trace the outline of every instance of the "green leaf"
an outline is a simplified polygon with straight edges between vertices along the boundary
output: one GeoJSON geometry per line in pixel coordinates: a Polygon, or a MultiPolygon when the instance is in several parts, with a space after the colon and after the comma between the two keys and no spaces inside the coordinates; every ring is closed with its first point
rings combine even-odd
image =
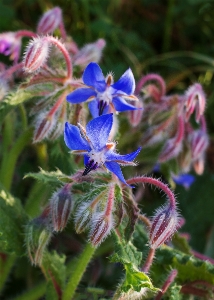
{"type": "Polygon", "coordinates": [[[69,176],[64,174],[58,169],[55,171],[50,172],[46,171],[41,168],[40,167],[40,172],[36,173],[29,173],[24,176],[24,179],[30,177],[31,177],[37,180],[41,181],[46,184],[55,184],[58,186],[64,183],[71,182],[72,180],[73,179],[69,176]]]}
{"type": "Polygon", "coordinates": [[[155,288],[152,283],[149,277],[144,273],[139,271],[137,268],[133,267],[131,263],[127,263],[129,264],[125,264],[126,276],[124,281],[121,287],[121,289],[123,292],[127,292],[130,290],[140,292],[142,289],[147,288],[152,291],[157,292],[159,291],[159,289],[155,288]]]}
{"type": "Polygon", "coordinates": [[[135,247],[130,240],[128,243],[125,241],[120,241],[116,234],[114,235],[115,239],[115,253],[110,256],[110,261],[113,262],[119,262],[123,264],[129,264],[129,263],[133,265],[133,267],[137,268],[141,263],[142,259],[142,253],[138,251],[136,247],[135,247]]]}
{"type": "Polygon", "coordinates": [[[24,245],[24,226],[27,222],[27,217],[20,203],[19,199],[15,198],[0,186],[0,248],[2,252],[10,253],[14,253],[18,256],[22,256],[25,252],[24,245]]]}
{"type": "Polygon", "coordinates": [[[0,123],[3,122],[5,116],[13,109],[18,105],[33,97],[32,93],[20,89],[18,91],[8,94],[4,100],[0,102],[0,123]]]}
{"type": "Polygon", "coordinates": [[[172,242],[176,249],[177,249],[187,254],[190,254],[191,253],[191,249],[187,242],[186,238],[182,237],[179,233],[175,233],[172,239],[172,242]]]}
{"type": "Polygon", "coordinates": [[[163,267],[167,268],[171,267],[178,270],[177,280],[184,283],[185,282],[199,280],[203,280],[208,282],[214,285],[214,265],[206,261],[201,260],[196,258],[191,255],[186,254],[178,250],[171,248],[167,246],[163,246],[159,249],[157,249],[156,255],[156,259],[154,264],[159,264],[163,267]]]}
{"type": "Polygon", "coordinates": [[[42,263],[43,266],[46,274],[49,279],[55,282],[57,286],[58,286],[63,290],[65,286],[66,274],[66,268],[65,264],[66,256],[64,255],[60,255],[56,252],[55,251],[51,253],[47,252],[44,255],[42,263]]]}
{"type": "Polygon", "coordinates": [[[124,230],[124,238],[128,241],[130,240],[134,231],[136,223],[138,219],[139,209],[135,201],[134,202],[132,191],[129,191],[129,195],[124,197],[125,201],[125,207],[128,217],[128,221],[126,226],[124,230]]]}

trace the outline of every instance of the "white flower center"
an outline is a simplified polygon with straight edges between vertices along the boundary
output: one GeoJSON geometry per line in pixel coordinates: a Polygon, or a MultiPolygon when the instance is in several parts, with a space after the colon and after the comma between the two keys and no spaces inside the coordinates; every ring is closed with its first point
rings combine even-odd
{"type": "Polygon", "coordinates": [[[103,101],[104,102],[108,105],[112,102],[112,95],[111,90],[108,86],[104,92],[98,92],[97,94],[97,98],[99,101],[103,101]]]}
{"type": "Polygon", "coordinates": [[[103,150],[99,152],[95,152],[95,150],[91,150],[88,154],[90,160],[94,160],[94,163],[97,163],[98,166],[103,165],[105,162],[106,161],[105,154],[105,152],[107,151],[103,150]]]}

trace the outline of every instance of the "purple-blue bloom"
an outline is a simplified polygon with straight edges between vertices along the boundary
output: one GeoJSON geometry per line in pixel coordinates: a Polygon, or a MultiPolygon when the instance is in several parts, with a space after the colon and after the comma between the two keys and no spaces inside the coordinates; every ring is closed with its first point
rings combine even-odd
{"type": "Polygon", "coordinates": [[[113,79],[112,75],[107,75],[106,80],[99,65],[93,62],[91,62],[86,68],[82,76],[83,82],[87,87],[85,88],[79,88],[74,91],[67,96],[67,101],[71,103],[75,104],[87,101],[91,101],[89,104],[89,109],[91,113],[94,118],[99,116],[103,114],[107,114],[113,111],[119,111],[117,112],[140,109],[126,102],[126,100],[138,100],[138,98],[133,94],[135,89],[135,82],[133,74],[129,68],[120,78],[117,82],[113,83],[113,79]]]}
{"type": "Polygon", "coordinates": [[[113,123],[113,114],[106,114],[92,120],[87,124],[85,130],[79,123],[77,127],[66,122],[65,126],[64,137],[65,142],[68,148],[72,150],[73,153],[77,154],[84,155],[85,170],[82,175],[87,175],[91,171],[103,166],[107,168],[111,172],[115,174],[123,183],[127,185],[119,165],[126,166],[130,165],[134,166],[136,165],[133,161],[141,150],[139,147],[136,151],[126,155],[121,155],[115,152],[115,148],[116,144],[113,142],[109,142],[108,139],[113,123]]]}
{"type": "Polygon", "coordinates": [[[177,175],[173,175],[172,178],[175,183],[183,186],[184,188],[189,189],[192,184],[195,180],[195,177],[193,175],[189,174],[181,174],[177,175]]]}

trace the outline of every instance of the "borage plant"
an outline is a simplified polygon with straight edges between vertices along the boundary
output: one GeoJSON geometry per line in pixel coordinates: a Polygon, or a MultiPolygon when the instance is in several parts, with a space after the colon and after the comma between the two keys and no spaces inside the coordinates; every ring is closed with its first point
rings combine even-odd
{"type": "MultiPolygon", "coordinates": [[[[81,299],[86,296],[95,299],[169,299],[191,299],[192,295],[213,299],[214,269],[213,260],[194,251],[188,246],[188,235],[177,232],[184,223],[173,192],[167,184],[158,178],[140,175],[146,163],[148,170],[162,171],[170,185],[181,184],[188,188],[195,179],[188,172],[193,168],[197,174],[203,174],[205,153],[209,143],[204,115],[206,97],[201,85],[195,82],[183,95],[166,95],[166,85],[164,79],[156,74],[149,74],[141,78],[136,87],[133,72],[129,68],[115,83],[111,73],[105,78],[98,64],[106,41],[101,39],[80,49],[65,30],[61,9],[56,7],[44,14],[40,20],[35,33],[27,30],[0,34],[0,53],[11,56],[12,66],[2,65],[0,77],[1,91],[0,113],[2,125],[1,164],[0,177],[1,181],[0,204],[0,287],[3,296],[11,292],[3,288],[9,275],[13,283],[18,276],[27,290],[15,299],[39,299],[45,295],[46,299],[81,299]],[[167,203],[159,207],[152,218],[147,217],[138,204],[144,197],[145,183],[154,186],[166,194],[167,203]],[[93,256],[97,264],[92,269],[92,278],[82,278],[93,256]],[[25,177],[37,179],[37,183],[18,180],[22,169],[30,171],[25,177]],[[21,60],[21,48],[22,36],[31,38],[21,60]],[[34,172],[34,155],[42,167],[39,173],[34,172]],[[155,153],[148,163],[145,151],[146,147],[155,153]],[[38,280],[36,267],[40,268],[45,277],[42,281],[38,280]],[[61,39],[52,35],[56,29],[61,35],[61,39]],[[110,267],[106,267],[105,257],[109,257],[110,267]],[[12,275],[11,270],[14,265],[17,271],[12,275]],[[124,169],[125,178],[120,166],[130,167],[124,169]],[[24,193],[20,186],[28,187],[24,193]],[[84,287],[78,286],[82,280],[84,287]],[[49,171],[54,166],[57,170],[49,171]],[[119,140],[118,145],[113,139],[119,140]]],[[[5,286],[11,286],[9,280],[5,286]]]]}

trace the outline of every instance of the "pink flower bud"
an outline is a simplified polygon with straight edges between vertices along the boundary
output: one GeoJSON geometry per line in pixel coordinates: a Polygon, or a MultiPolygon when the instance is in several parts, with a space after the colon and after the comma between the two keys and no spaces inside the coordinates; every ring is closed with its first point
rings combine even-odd
{"type": "Polygon", "coordinates": [[[16,33],[14,32],[8,32],[0,34],[0,53],[1,53],[7,56],[10,55],[10,59],[15,61],[16,63],[18,60],[20,55],[21,43],[21,39],[20,37],[16,37],[16,33]]]}
{"type": "Polygon", "coordinates": [[[194,161],[193,164],[194,169],[196,173],[196,174],[201,175],[203,174],[204,170],[204,166],[205,160],[204,156],[201,156],[201,157],[194,161]]]}
{"type": "Polygon", "coordinates": [[[176,138],[171,138],[173,139],[169,139],[164,146],[161,153],[160,154],[158,161],[160,162],[164,162],[169,160],[175,157],[181,152],[182,148],[182,143],[176,143],[176,138]]]}
{"type": "Polygon", "coordinates": [[[72,198],[70,190],[71,186],[70,184],[66,184],[63,188],[60,189],[55,192],[50,200],[51,220],[52,220],[53,230],[57,232],[61,231],[65,228],[70,216],[71,211],[72,207],[72,198]]]}
{"type": "Polygon", "coordinates": [[[99,62],[101,58],[103,49],[105,47],[106,43],[104,39],[100,39],[94,43],[88,44],[83,47],[80,51],[75,54],[73,58],[74,64],[75,65],[82,65],[80,66],[85,67],[91,62],[99,62]]]}
{"type": "Polygon", "coordinates": [[[32,73],[38,71],[45,64],[48,57],[49,51],[49,43],[47,39],[45,37],[41,38],[38,37],[31,40],[26,50],[23,62],[24,66],[24,71],[28,73],[32,73]]]}
{"type": "Polygon", "coordinates": [[[196,130],[189,134],[189,136],[188,139],[190,143],[191,152],[193,161],[197,160],[202,156],[204,156],[204,154],[208,146],[209,142],[208,136],[206,132],[202,130],[196,130]]]}
{"type": "Polygon", "coordinates": [[[109,234],[113,228],[113,222],[112,215],[107,215],[104,213],[96,213],[98,214],[94,216],[93,224],[92,225],[92,229],[90,233],[90,239],[91,243],[95,246],[98,246],[109,234]]]}
{"type": "Polygon", "coordinates": [[[141,100],[137,101],[135,101],[131,104],[134,106],[138,108],[142,108],[142,109],[134,110],[128,112],[128,115],[129,121],[132,127],[135,127],[139,125],[141,121],[143,113],[143,108],[143,104],[141,100]]]}
{"type": "Polygon", "coordinates": [[[33,140],[34,144],[35,143],[39,142],[46,138],[48,138],[51,133],[52,133],[56,125],[56,119],[55,115],[49,115],[46,113],[41,113],[38,117],[36,123],[33,140]]]}
{"type": "Polygon", "coordinates": [[[60,8],[58,7],[54,7],[54,8],[49,10],[45,13],[44,13],[39,22],[37,28],[37,33],[40,34],[52,34],[57,27],[59,27],[59,26],[62,21],[62,12],[60,8]]]}
{"type": "Polygon", "coordinates": [[[199,83],[195,83],[195,84],[189,87],[185,94],[186,100],[186,120],[190,120],[189,119],[192,113],[196,110],[196,120],[198,123],[201,117],[204,113],[206,101],[206,97],[202,87],[199,83]]]}
{"type": "Polygon", "coordinates": [[[150,244],[151,248],[155,249],[159,247],[170,238],[175,232],[178,229],[180,221],[179,215],[176,209],[176,207],[174,207],[170,204],[171,205],[166,205],[162,207],[157,210],[155,215],[153,218],[151,227],[150,232],[150,238],[149,236],[150,244]]]}

